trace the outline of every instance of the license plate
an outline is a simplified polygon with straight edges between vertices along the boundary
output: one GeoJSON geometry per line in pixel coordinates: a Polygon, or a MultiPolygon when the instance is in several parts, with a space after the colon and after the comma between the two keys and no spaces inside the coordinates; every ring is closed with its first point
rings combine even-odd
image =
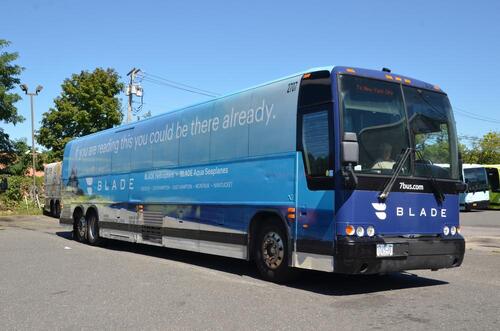
{"type": "Polygon", "coordinates": [[[393,244],[377,244],[376,251],[377,257],[388,257],[393,256],[393,244]]]}

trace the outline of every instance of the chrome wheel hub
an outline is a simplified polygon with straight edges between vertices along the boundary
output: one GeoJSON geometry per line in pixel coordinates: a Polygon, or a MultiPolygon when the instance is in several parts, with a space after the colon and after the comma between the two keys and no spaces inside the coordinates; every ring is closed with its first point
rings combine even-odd
{"type": "Polygon", "coordinates": [[[87,222],[85,218],[86,217],[81,217],[78,221],[77,226],[77,230],[81,239],[86,237],[87,229],[87,222]]]}
{"type": "Polygon", "coordinates": [[[263,243],[261,248],[262,250],[262,254],[264,261],[268,268],[272,269],[276,269],[280,266],[283,261],[284,255],[284,244],[282,239],[278,233],[274,232],[268,232],[264,237],[263,243]]]}

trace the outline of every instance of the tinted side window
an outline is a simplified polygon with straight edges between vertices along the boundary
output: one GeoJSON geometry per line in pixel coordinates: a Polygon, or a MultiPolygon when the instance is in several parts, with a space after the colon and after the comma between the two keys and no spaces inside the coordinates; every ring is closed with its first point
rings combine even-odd
{"type": "Polygon", "coordinates": [[[486,168],[488,176],[488,180],[490,185],[491,190],[494,192],[498,192],[500,188],[499,185],[499,174],[498,169],[494,168],[486,168]]]}
{"type": "Polygon", "coordinates": [[[330,153],[330,146],[328,111],[326,110],[304,114],[302,118],[302,146],[305,162],[306,172],[308,176],[315,177],[321,177],[328,176],[330,153]]]}
{"type": "Polygon", "coordinates": [[[299,107],[302,107],[314,105],[331,102],[332,100],[332,90],[331,83],[330,72],[325,70],[326,71],[318,71],[303,75],[303,77],[301,81],[299,97],[299,107]]]}
{"type": "Polygon", "coordinates": [[[130,172],[131,158],[131,148],[120,148],[120,142],[124,139],[132,139],[133,135],[131,134],[133,133],[132,129],[127,129],[127,130],[116,132],[113,138],[113,146],[111,152],[111,168],[113,173],[126,173],[130,172]]]}

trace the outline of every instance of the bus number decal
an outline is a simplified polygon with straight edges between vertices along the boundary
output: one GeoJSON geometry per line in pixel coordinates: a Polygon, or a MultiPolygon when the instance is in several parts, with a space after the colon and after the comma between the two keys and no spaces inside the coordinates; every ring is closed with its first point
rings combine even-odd
{"type": "Polygon", "coordinates": [[[297,81],[295,82],[289,83],[288,86],[287,93],[291,93],[295,91],[297,87],[298,82],[297,81]]]}

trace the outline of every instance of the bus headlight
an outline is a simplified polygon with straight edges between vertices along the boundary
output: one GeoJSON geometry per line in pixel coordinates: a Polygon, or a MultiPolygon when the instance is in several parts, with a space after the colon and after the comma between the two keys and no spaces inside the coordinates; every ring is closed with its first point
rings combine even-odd
{"type": "Polygon", "coordinates": [[[454,226],[453,225],[450,229],[450,232],[452,236],[456,235],[457,231],[457,228],[454,226]]]}
{"type": "Polygon", "coordinates": [[[448,226],[444,226],[443,230],[443,234],[446,236],[449,235],[450,231],[449,227],[448,226]]]}
{"type": "Polygon", "coordinates": [[[363,237],[364,235],[364,228],[360,226],[359,225],[356,229],[356,235],[359,237],[363,237]]]}
{"type": "Polygon", "coordinates": [[[366,232],[369,237],[373,237],[375,233],[375,230],[373,226],[368,226],[366,230],[366,232]]]}

